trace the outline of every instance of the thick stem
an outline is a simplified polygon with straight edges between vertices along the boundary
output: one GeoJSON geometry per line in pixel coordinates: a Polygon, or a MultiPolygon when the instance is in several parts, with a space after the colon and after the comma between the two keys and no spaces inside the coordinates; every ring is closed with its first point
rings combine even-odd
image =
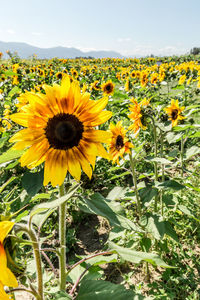
{"type": "Polygon", "coordinates": [[[138,191],[137,186],[137,181],[135,169],[135,159],[132,158],[132,154],[129,154],[130,164],[132,172],[133,179],[134,185],[134,189],[136,197],[137,206],[137,210],[140,217],[141,217],[142,214],[141,209],[141,205],[138,191]]]}
{"type": "Polygon", "coordinates": [[[16,232],[25,232],[29,237],[32,243],[36,265],[37,281],[38,290],[37,293],[37,300],[44,300],[43,289],[43,278],[42,269],[41,256],[39,247],[39,243],[36,235],[33,229],[29,228],[31,227],[27,228],[26,226],[19,224],[19,229],[16,230],[16,232]]]}
{"type": "MultiPolygon", "coordinates": [[[[59,267],[60,275],[59,273],[60,281],[60,290],[61,290],[65,291],[66,287],[66,202],[59,206],[59,232],[60,248],[59,267]]],[[[59,188],[60,193],[60,197],[64,196],[64,184],[62,184],[59,188]]]]}

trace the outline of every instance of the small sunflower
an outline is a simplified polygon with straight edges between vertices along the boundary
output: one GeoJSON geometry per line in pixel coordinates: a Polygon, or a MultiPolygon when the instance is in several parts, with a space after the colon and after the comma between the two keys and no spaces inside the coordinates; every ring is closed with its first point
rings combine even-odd
{"type": "Polygon", "coordinates": [[[65,178],[67,171],[76,179],[80,181],[81,169],[91,178],[92,174],[92,170],[91,165],[94,168],[96,156],[100,156],[105,158],[109,158],[108,154],[101,143],[109,142],[110,133],[102,130],[96,130],[93,128],[107,121],[111,117],[112,113],[108,111],[102,111],[108,103],[108,97],[104,97],[98,101],[90,100],[90,93],[81,93],[78,82],[75,81],[71,83],[69,76],[65,76],[60,85],[54,84],[53,87],[44,84],[44,89],[46,94],[29,92],[24,95],[28,99],[28,104],[22,107],[20,112],[9,116],[13,121],[27,128],[19,131],[10,139],[10,142],[16,142],[13,149],[24,149],[28,147],[28,150],[24,153],[20,159],[21,165],[29,168],[33,168],[45,162],[44,173],[44,186],[51,182],[52,186],[61,185],[65,178]]]}
{"type": "Polygon", "coordinates": [[[91,90],[93,90],[93,89],[97,91],[101,90],[101,86],[99,81],[97,80],[95,81],[91,84],[91,90]]]}
{"type": "Polygon", "coordinates": [[[176,126],[178,122],[178,120],[182,120],[186,118],[185,117],[181,115],[181,114],[185,107],[183,106],[184,107],[179,107],[179,103],[178,100],[176,100],[172,99],[171,102],[171,106],[165,108],[165,112],[168,114],[169,118],[172,122],[172,127],[176,126]]]}
{"type": "Polygon", "coordinates": [[[114,85],[111,80],[107,81],[106,83],[102,84],[102,88],[104,96],[105,95],[112,95],[114,91],[114,85]]]}
{"type": "Polygon", "coordinates": [[[130,148],[133,148],[133,144],[130,142],[128,140],[125,135],[126,135],[127,130],[124,129],[120,120],[116,125],[112,124],[111,123],[109,128],[112,134],[111,143],[110,141],[109,148],[109,153],[111,156],[114,164],[116,161],[118,165],[119,163],[119,157],[122,157],[123,159],[123,155],[126,153],[130,153],[130,148]]]}

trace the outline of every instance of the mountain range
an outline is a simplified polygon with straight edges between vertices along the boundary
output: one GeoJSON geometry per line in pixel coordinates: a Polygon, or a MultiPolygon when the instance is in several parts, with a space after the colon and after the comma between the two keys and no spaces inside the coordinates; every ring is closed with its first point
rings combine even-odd
{"type": "Polygon", "coordinates": [[[18,56],[21,58],[25,58],[25,59],[29,58],[35,54],[37,55],[37,58],[42,59],[48,59],[56,57],[59,58],[71,58],[82,57],[103,58],[124,58],[121,54],[114,51],[104,51],[106,50],[98,51],[92,51],[84,52],[76,48],[66,47],[61,47],[61,46],[49,48],[41,48],[30,45],[26,43],[12,42],[4,42],[0,41],[0,52],[4,53],[3,54],[3,58],[8,58],[8,54],[7,56],[6,52],[8,50],[13,53],[13,52],[17,52],[18,56]]]}

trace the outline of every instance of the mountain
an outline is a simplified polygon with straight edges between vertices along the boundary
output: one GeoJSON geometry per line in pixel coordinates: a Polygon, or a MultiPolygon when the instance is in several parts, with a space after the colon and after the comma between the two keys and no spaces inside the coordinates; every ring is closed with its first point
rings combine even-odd
{"type": "Polygon", "coordinates": [[[37,58],[44,59],[48,59],[56,57],[59,58],[70,58],[83,57],[104,58],[124,58],[121,54],[114,51],[94,51],[84,52],[78,49],[74,48],[64,47],[42,48],[37,47],[30,45],[26,43],[10,42],[4,42],[0,41],[0,52],[3,52],[4,55],[3,58],[9,58],[5,51],[10,50],[12,53],[16,51],[20,58],[28,58],[36,53],[37,57],[37,58]]]}

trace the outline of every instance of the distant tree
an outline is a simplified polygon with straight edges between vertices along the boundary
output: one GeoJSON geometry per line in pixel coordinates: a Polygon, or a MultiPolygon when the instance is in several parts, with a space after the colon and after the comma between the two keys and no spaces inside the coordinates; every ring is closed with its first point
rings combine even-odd
{"type": "Polygon", "coordinates": [[[195,47],[190,50],[190,54],[196,55],[200,54],[200,47],[195,47]]]}

